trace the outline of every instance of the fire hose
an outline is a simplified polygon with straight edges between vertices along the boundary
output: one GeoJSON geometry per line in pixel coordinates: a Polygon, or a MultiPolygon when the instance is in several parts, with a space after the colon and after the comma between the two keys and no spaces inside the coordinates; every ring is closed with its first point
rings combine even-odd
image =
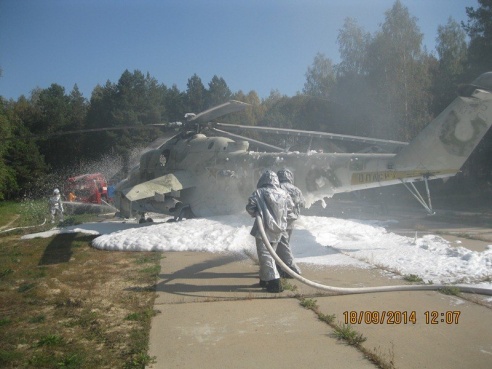
{"type": "MultiPolygon", "coordinates": [[[[256,215],[256,219],[257,225],[262,237],[263,242],[278,265],[280,265],[285,272],[298,281],[312,287],[325,291],[336,293],[341,295],[384,292],[407,291],[439,290],[449,288],[451,285],[439,284],[417,285],[399,285],[372,287],[350,288],[337,287],[324,285],[316,282],[311,281],[298,274],[289,268],[279,257],[271,245],[265,232],[262,219],[260,215],[256,215]]],[[[492,295],[492,289],[468,286],[452,285],[453,288],[458,288],[460,292],[471,293],[486,295],[492,295]]]]}
{"type": "Polygon", "coordinates": [[[4,230],[1,230],[0,233],[6,233],[14,230],[21,229],[27,229],[37,227],[43,226],[46,222],[46,217],[43,222],[43,223],[36,225],[31,226],[17,227],[4,230]]]}

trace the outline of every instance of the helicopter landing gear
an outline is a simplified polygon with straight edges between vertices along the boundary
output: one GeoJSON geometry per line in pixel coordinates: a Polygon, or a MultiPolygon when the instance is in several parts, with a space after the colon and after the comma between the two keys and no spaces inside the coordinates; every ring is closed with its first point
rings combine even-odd
{"type": "Polygon", "coordinates": [[[168,222],[172,222],[181,221],[184,219],[190,219],[195,217],[191,209],[191,206],[186,204],[186,205],[181,202],[178,202],[175,206],[174,208],[169,209],[170,212],[174,214],[174,219],[169,219],[168,222]]]}
{"type": "Polygon", "coordinates": [[[149,217],[150,218],[145,218],[145,213],[141,213],[140,215],[140,219],[139,219],[138,223],[141,224],[148,222],[149,223],[153,222],[153,219],[149,217]]]}

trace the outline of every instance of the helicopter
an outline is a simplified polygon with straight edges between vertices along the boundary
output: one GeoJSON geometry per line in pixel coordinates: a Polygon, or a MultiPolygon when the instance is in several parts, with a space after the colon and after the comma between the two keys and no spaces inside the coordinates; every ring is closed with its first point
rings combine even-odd
{"type": "Polygon", "coordinates": [[[450,178],[457,173],[488,130],[492,124],[492,71],[481,75],[470,84],[458,86],[458,95],[452,103],[420,132],[410,143],[320,132],[266,127],[250,126],[213,122],[226,114],[244,111],[250,104],[232,100],[198,114],[188,114],[178,133],[158,147],[143,154],[138,165],[132,169],[128,177],[116,185],[115,204],[121,217],[131,217],[140,214],[139,222],[152,221],[146,214],[155,213],[173,216],[177,219],[231,214],[243,211],[246,200],[256,188],[257,180],[265,169],[276,170],[287,168],[293,172],[296,186],[304,193],[307,207],[316,202],[340,193],[398,184],[403,184],[429,213],[433,214],[428,180],[450,178]],[[347,141],[383,148],[376,153],[369,150],[352,153],[328,153],[312,151],[304,152],[292,151],[230,132],[236,130],[257,131],[261,135],[269,133],[347,141]],[[423,196],[414,184],[424,181],[427,197],[423,196]],[[251,150],[249,146],[255,146],[263,151],[251,150]]]}

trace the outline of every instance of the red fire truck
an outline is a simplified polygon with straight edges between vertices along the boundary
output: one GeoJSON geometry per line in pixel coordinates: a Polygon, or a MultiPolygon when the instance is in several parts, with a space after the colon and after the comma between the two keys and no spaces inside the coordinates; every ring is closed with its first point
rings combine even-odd
{"type": "Polygon", "coordinates": [[[103,199],[103,201],[108,202],[107,182],[104,176],[100,173],[91,173],[69,178],[68,179],[64,188],[65,197],[71,201],[81,202],[86,203],[101,204],[103,199]]]}

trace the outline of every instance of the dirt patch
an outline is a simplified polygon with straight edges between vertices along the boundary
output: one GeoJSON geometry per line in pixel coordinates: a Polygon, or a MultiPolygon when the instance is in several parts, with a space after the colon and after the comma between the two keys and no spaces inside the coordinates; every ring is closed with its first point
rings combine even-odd
{"type": "Polygon", "coordinates": [[[161,253],[111,252],[96,250],[89,245],[93,237],[81,235],[60,235],[49,239],[19,240],[18,236],[0,237],[0,367],[60,368],[143,368],[151,359],[147,354],[149,331],[155,297],[155,281],[158,273],[161,253]]]}
{"type": "Polygon", "coordinates": [[[0,230],[2,230],[6,229],[12,225],[20,216],[21,215],[16,214],[13,219],[6,224],[7,225],[0,226],[0,230]]]}

